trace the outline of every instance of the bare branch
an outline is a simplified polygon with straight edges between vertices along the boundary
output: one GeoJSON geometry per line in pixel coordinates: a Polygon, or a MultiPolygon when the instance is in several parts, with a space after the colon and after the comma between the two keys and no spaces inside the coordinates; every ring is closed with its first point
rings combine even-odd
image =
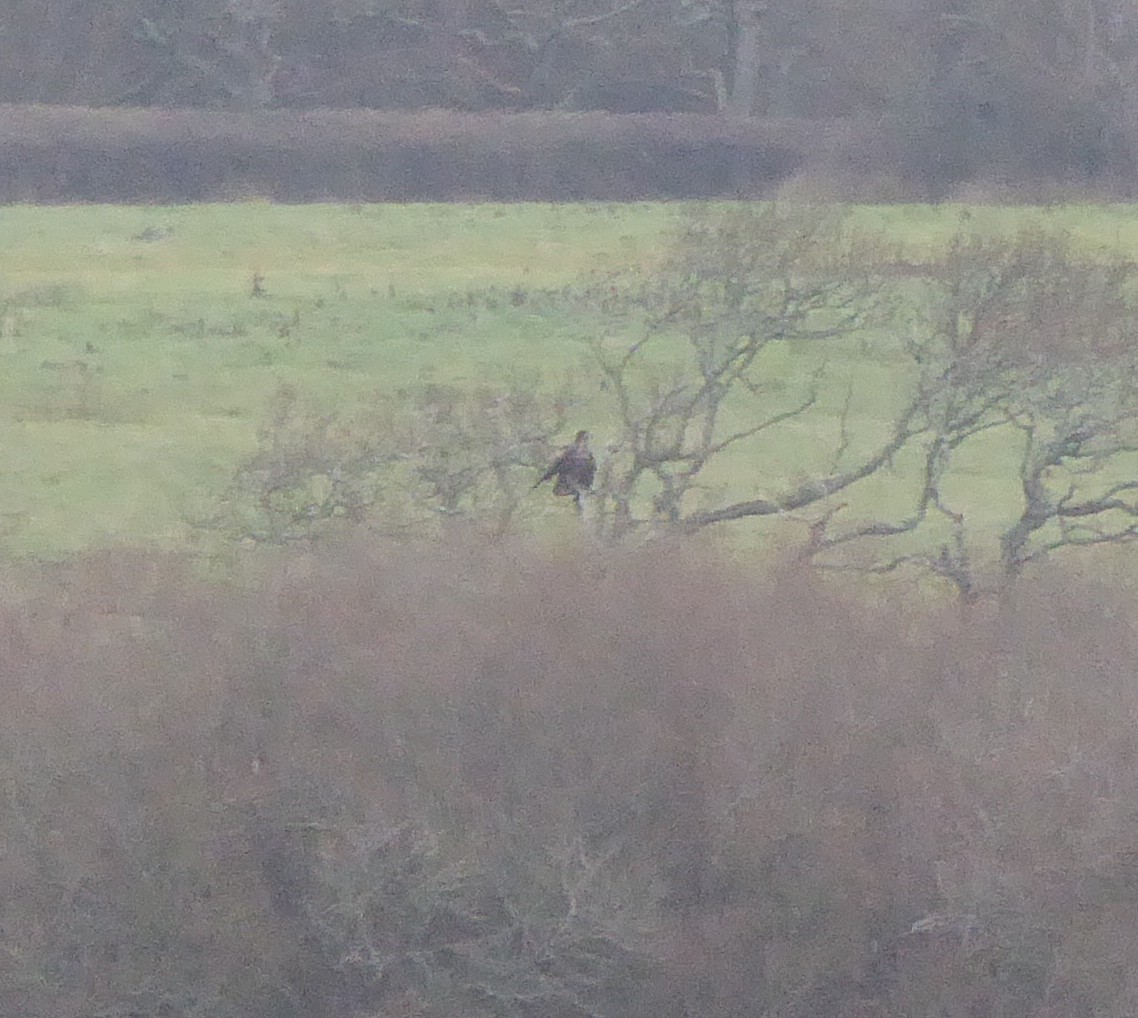
{"type": "Polygon", "coordinates": [[[766,516],[795,510],[819,502],[869,476],[892,461],[896,455],[922,428],[913,424],[920,408],[915,405],[897,422],[889,439],[876,452],[857,466],[845,471],[833,472],[827,476],[810,480],[776,498],[760,498],[740,501],[720,508],[692,513],[682,520],[683,529],[690,532],[719,523],[755,516],[766,516]]]}
{"type": "Polygon", "coordinates": [[[647,0],[627,0],[629,1],[611,9],[592,16],[583,16],[562,21],[563,28],[571,28],[596,25],[617,18],[642,5],[647,0]]]}

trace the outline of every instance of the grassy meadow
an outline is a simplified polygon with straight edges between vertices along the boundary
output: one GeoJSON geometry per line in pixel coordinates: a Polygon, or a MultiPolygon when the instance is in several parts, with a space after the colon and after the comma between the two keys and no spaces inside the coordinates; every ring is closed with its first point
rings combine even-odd
{"type": "MultiPolygon", "coordinates": [[[[541,379],[553,387],[583,361],[579,340],[606,326],[601,316],[591,321],[528,294],[564,287],[592,272],[653,263],[686,206],[677,204],[296,206],[245,203],[180,207],[12,206],[0,209],[0,467],[0,543],[13,554],[55,557],[76,550],[126,543],[184,547],[193,535],[187,520],[223,490],[241,459],[253,450],[273,392],[291,384],[311,406],[351,411],[379,394],[431,382],[474,386],[541,379]]],[[[1011,232],[1031,223],[1068,229],[1089,247],[1138,252],[1138,209],[1070,205],[1044,208],[890,206],[854,209],[854,223],[919,253],[940,247],[966,220],[975,229],[1011,232]]],[[[727,492],[748,492],[754,475],[788,477],[810,466],[818,429],[790,422],[775,440],[727,461],[710,480],[727,492]]],[[[978,445],[968,472],[980,499],[998,520],[1009,450],[978,445]]],[[[873,380],[853,417],[871,425],[896,387],[888,365],[847,350],[847,372],[868,372],[873,380]]],[[[871,504],[888,502],[893,479],[881,474],[855,495],[871,504]]],[[[780,369],[793,376],[809,367],[790,358],[780,369]]],[[[604,440],[604,419],[583,422],[604,440]]],[[[842,371],[837,371],[833,399],[840,399],[842,371]]]]}

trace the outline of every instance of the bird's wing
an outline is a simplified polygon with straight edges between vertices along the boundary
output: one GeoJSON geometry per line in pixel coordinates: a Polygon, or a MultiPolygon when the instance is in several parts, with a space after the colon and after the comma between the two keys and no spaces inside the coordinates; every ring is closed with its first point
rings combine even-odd
{"type": "Polygon", "coordinates": [[[565,455],[563,452],[549,467],[535,484],[536,487],[552,478],[559,473],[565,460],[565,455]]]}
{"type": "Polygon", "coordinates": [[[590,453],[587,458],[582,470],[582,480],[585,487],[591,488],[593,484],[596,472],[596,462],[594,456],[590,453]]]}

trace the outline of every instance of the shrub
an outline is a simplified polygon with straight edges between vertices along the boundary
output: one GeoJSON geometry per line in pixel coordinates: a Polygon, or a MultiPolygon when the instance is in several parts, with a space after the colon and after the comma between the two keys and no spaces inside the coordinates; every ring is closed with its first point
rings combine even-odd
{"type": "Polygon", "coordinates": [[[1135,765],[1132,604],[1052,570],[1001,603],[919,604],[904,590],[849,594],[793,569],[750,575],[692,545],[607,554],[467,544],[454,537],[433,548],[332,543],[251,563],[245,583],[208,581],[192,563],[140,553],[110,552],[25,577],[25,596],[0,616],[4,850],[0,998],[24,1015],[439,1016],[901,1015],[915,1014],[1132,1015],[1137,833],[1130,798],[1135,765]]]}

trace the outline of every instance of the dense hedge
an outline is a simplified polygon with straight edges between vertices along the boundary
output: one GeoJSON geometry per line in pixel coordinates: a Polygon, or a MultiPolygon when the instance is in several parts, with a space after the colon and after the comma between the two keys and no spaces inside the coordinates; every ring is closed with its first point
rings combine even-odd
{"type": "Polygon", "coordinates": [[[0,998],[3,1014],[25,1018],[711,1018],[967,1018],[1129,1018],[1138,1013],[1138,826],[1138,696],[1133,598],[1045,569],[1003,601],[955,610],[902,589],[870,600],[800,571],[747,571],[682,548],[551,556],[516,546],[489,548],[454,540],[429,550],[367,542],[289,552],[276,567],[246,559],[240,588],[210,581],[197,565],[139,552],[107,552],[36,572],[7,565],[7,600],[0,604],[0,825],[0,998]]]}
{"type": "Polygon", "coordinates": [[[371,201],[440,200],[544,200],[693,198],[758,194],[827,153],[851,148],[862,133],[852,124],[745,120],[690,114],[617,115],[604,113],[467,114],[450,111],[399,113],[372,111],[279,111],[244,114],[165,109],[92,109],[40,106],[0,106],[0,201],[184,202],[256,196],[285,201],[342,200],[371,201]]]}

